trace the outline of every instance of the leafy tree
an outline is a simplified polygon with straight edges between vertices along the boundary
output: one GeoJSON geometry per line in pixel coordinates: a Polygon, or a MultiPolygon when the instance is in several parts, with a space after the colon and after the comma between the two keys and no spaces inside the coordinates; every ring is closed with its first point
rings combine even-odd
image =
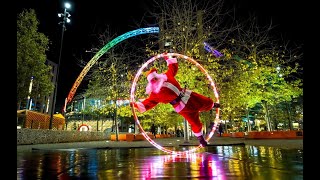
{"type": "Polygon", "coordinates": [[[253,18],[249,23],[242,22],[243,26],[238,29],[236,36],[228,41],[228,49],[224,51],[226,73],[229,71],[229,76],[222,75],[224,81],[229,82],[222,85],[223,91],[220,96],[226,101],[233,102],[232,105],[229,103],[224,104],[224,107],[231,111],[235,111],[240,108],[247,109],[254,107],[258,103],[262,103],[266,117],[268,127],[268,131],[272,129],[270,122],[269,110],[268,105],[272,106],[285,101],[290,101],[294,98],[298,97],[302,95],[302,80],[299,74],[301,67],[298,62],[301,61],[302,54],[300,48],[287,48],[285,41],[277,41],[271,34],[272,26],[262,27],[262,28],[257,25],[257,21],[253,18]],[[233,89],[227,88],[228,83],[233,89]]]}
{"type": "Polygon", "coordinates": [[[54,86],[51,80],[52,75],[51,72],[51,67],[45,64],[46,60],[46,52],[49,48],[49,39],[42,33],[38,32],[38,27],[39,23],[37,19],[35,11],[32,9],[24,10],[18,15],[17,20],[17,100],[19,104],[27,98],[27,96],[31,96],[33,98],[38,98],[39,101],[43,100],[45,96],[49,96],[53,90],[54,86]],[[32,94],[29,93],[29,86],[31,79],[33,76],[33,85],[32,94]]]}

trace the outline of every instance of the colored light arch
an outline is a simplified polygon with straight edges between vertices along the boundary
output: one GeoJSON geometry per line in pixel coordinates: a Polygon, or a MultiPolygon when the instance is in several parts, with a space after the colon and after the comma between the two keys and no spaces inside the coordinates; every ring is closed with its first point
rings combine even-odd
{"type": "Polygon", "coordinates": [[[119,36],[115,38],[108,43],[93,56],[92,58],[83,69],[80,74],[77,78],[70,91],[66,99],[65,104],[65,105],[71,102],[75,94],[78,87],[82,81],[85,76],[94,64],[98,61],[100,57],[104,54],[110,49],[117,44],[129,38],[140,35],[145,34],[159,33],[159,27],[149,27],[147,28],[142,28],[130,31],[119,36]]]}
{"type": "MultiPolygon", "coordinates": [[[[133,103],[136,102],[135,98],[135,94],[136,86],[140,76],[145,68],[147,68],[149,64],[158,59],[165,56],[165,55],[168,56],[182,58],[192,63],[206,76],[208,81],[209,81],[215,96],[217,104],[218,102],[219,104],[219,95],[217,91],[216,86],[214,82],[209,74],[198,62],[191,58],[181,54],[175,53],[163,53],[153,57],[144,63],[138,71],[133,81],[130,93],[130,103],[133,114],[134,119],[140,130],[142,134],[145,138],[147,140],[155,147],[167,153],[171,154],[180,155],[184,155],[189,154],[194,152],[198,149],[202,147],[202,145],[200,145],[194,148],[184,151],[176,151],[168,149],[158,144],[151,139],[147,134],[142,127],[135,111],[135,108],[133,107],[133,103]]],[[[209,141],[213,135],[216,129],[219,119],[219,115],[220,113],[219,108],[216,108],[216,116],[214,122],[214,124],[210,132],[206,137],[206,141],[209,141]]]]}

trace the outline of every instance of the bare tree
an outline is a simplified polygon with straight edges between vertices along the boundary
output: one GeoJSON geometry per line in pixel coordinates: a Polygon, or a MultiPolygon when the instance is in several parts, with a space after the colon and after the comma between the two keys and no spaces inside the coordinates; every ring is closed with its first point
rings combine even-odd
{"type": "Polygon", "coordinates": [[[235,28],[224,22],[228,21],[224,18],[228,17],[232,19],[232,15],[231,11],[224,12],[223,0],[211,1],[201,1],[199,2],[191,0],[182,1],[174,0],[172,1],[164,0],[162,1],[154,1],[155,6],[159,7],[161,13],[150,13],[156,18],[160,28],[160,52],[164,49],[172,49],[176,52],[192,56],[200,52],[200,58],[201,60],[205,59],[204,54],[203,42],[206,41],[212,43],[215,48],[219,49],[228,35],[235,28]]]}

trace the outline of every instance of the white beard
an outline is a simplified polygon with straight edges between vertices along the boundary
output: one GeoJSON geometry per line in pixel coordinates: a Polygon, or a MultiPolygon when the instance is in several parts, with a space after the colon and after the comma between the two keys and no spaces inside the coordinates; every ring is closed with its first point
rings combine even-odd
{"type": "Polygon", "coordinates": [[[167,76],[164,74],[157,74],[154,76],[158,79],[157,82],[151,83],[149,81],[146,87],[146,94],[150,94],[151,92],[158,93],[160,90],[163,84],[167,79],[167,76]]]}

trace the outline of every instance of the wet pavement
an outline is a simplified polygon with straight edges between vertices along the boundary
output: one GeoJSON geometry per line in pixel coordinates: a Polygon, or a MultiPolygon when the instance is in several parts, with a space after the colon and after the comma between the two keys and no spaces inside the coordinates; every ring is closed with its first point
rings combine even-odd
{"type": "MultiPolygon", "coordinates": [[[[185,155],[171,155],[151,146],[142,146],[143,142],[139,142],[141,146],[130,147],[114,147],[105,145],[94,148],[86,146],[80,143],[73,143],[69,146],[58,144],[53,148],[47,145],[33,145],[31,150],[17,151],[17,179],[263,179],[281,180],[285,179],[294,180],[303,179],[303,149],[290,148],[288,149],[284,148],[256,145],[251,145],[239,143],[229,144],[216,144],[212,143],[208,147],[202,148],[193,153],[185,155]]],[[[192,143],[188,146],[175,146],[167,147],[179,151],[195,148],[192,143]]],[[[127,145],[131,143],[126,142],[121,142],[127,145]]]]}

